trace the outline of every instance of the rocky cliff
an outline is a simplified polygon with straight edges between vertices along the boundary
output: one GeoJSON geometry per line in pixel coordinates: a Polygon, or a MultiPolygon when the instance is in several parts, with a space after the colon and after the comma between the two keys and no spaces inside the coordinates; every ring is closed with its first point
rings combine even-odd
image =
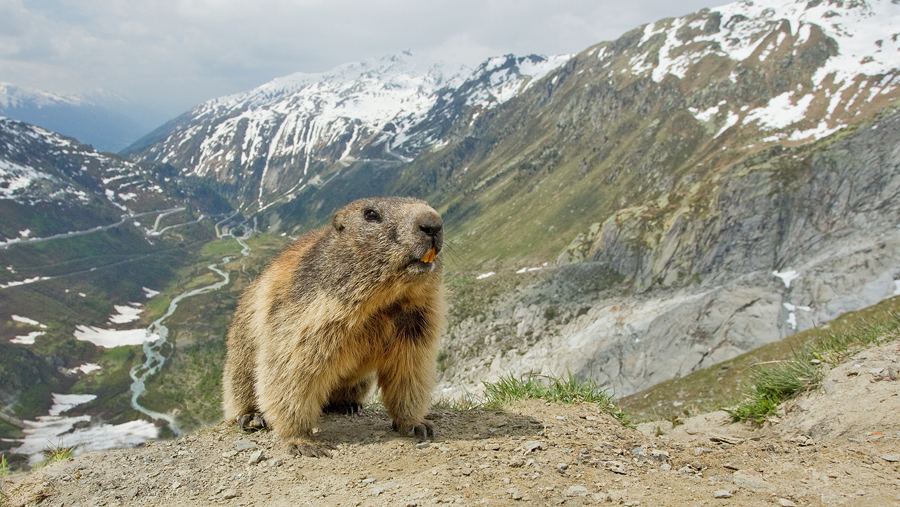
{"type": "Polygon", "coordinates": [[[900,115],[894,113],[877,122],[864,124],[837,137],[795,149],[773,149],[739,163],[707,183],[694,185],[688,191],[665,194],[653,203],[622,209],[578,236],[560,255],[556,267],[530,273],[502,272],[491,277],[470,280],[455,290],[461,308],[478,308],[494,291],[497,299],[488,311],[456,312],[443,355],[444,394],[476,392],[482,379],[494,379],[507,372],[572,373],[615,388],[618,395],[629,395],[668,378],[675,378],[816,325],[822,325],[844,312],[866,307],[897,293],[900,265],[900,115]]]}

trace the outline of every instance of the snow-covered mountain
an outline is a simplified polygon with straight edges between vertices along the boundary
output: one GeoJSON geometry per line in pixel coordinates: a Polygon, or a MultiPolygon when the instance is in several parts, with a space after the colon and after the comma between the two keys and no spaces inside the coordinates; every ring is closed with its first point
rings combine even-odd
{"type": "Polygon", "coordinates": [[[409,162],[425,148],[440,142],[453,121],[469,110],[479,110],[500,105],[563,62],[567,56],[549,58],[534,56],[519,58],[510,56],[491,59],[473,71],[459,64],[430,62],[405,52],[398,55],[349,64],[321,74],[296,74],[278,79],[247,92],[208,101],[176,119],[127,150],[136,157],[172,164],[187,174],[210,177],[228,185],[242,208],[253,213],[318,181],[319,174],[361,159],[391,164],[409,162]]]}
{"type": "MultiPolygon", "coordinates": [[[[724,58],[739,63],[727,77],[739,86],[749,72],[783,73],[779,89],[763,90],[771,94],[765,101],[741,102],[724,98],[707,109],[690,108],[690,112],[701,121],[715,123],[717,135],[733,127],[752,126],[772,134],[761,141],[805,141],[821,138],[835,132],[858,116],[890,104],[900,86],[900,3],[893,0],[755,0],[737,2],[696,14],[646,25],[637,46],[640,51],[629,59],[627,73],[650,76],[658,84],[671,75],[686,83],[715,75],[715,68],[705,63],[724,58]]],[[[595,53],[600,60],[610,60],[609,47],[602,47],[595,53]]]]}
{"type": "Polygon", "coordinates": [[[174,207],[181,203],[171,199],[155,180],[156,174],[133,163],[113,155],[98,152],[89,145],[36,126],[0,117],[0,214],[3,218],[0,228],[0,244],[29,236],[43,236],[103,225],[119,220],[121,215],[174,207]]]}
{"type": "MultiPolygon", "coordinates": [[[[821,138],[892,103],[898,97],[897,70],[900,65],[898,16],[900,5],[890,0],[757,0],[739,2],[645,25],[616,41],[601,43],[577,55],[491,58],[473,71],[458,65],[429,62],[407,53],[345,65],[321,74],[296,74],[275,80],[254,90],[205,102],[126,150],[132,157],[169,163],[185,173],[215,179],[244,212],[255,212],[293,197],[303,188],[319,183],[333,172],[356,161],[395,165],[410,162],[430,147],[437,149],[470,136],[486,112],[524,94],[549,73],[544,97],[576,81],[599,100],[620,82],[648,79],[648,86],[679,87],[687,113],[703,123],[712,136],[753,148],[775,143],[802,143],[821,138]],[[580,75],[569,77],[565,63],[580,75]]],[[[598,121],[611,121],[618,112],[611,111],[598,121]]]]}
{"type": "Polygon", "coordinates": [[[103,151],[116,152],[127,146],[150,129],[119,109],[127,108],[125,101],[120,98],[100,93],[90,99],[79,95],[64,95],[17,86],[10,83],[0,82],[0,115],[16,120],[39,126],[58,133],[76,138],[103,151]]]}

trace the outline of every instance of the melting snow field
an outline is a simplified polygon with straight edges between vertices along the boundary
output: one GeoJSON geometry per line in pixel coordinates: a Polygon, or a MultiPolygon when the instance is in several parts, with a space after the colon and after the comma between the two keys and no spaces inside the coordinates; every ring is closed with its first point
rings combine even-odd
{"type": "Polygon", "coordinates": [[[87,363],[82,365],[71,370],[72,373],[75,373],[79,371],[85,374],[87,374],[93,371],[101,369],[101,366],[93,363],[87,363]]]}
{"type": "Polygon", "coordinates": [[[36,338],[45,334],[45,332],[41,331],[33,331],[33,332],[13,338],[9,342],[16,344],[20,344],[31,345],[35,343],[36,338]]]}
{"type": "MultiPolygon", "coordinates": [[[[45,334],[45,331],[33,331],[25,335],[16,336],[10,340],[11,343],[18,344],[30,345],[34,344],[36,338],[45,334]]],[[[41,323],[33,319],[17,315],[12,315],[11,318],[13,321],[28,325],[37,327],[41,329],[46,329],[47,325],[41,323]]]]}
{"type": "Polygon", "coordinates": [[[776,270],[772,274],[776,277],[780,278],[784,283],[786,288],[790,288],[791,282],[796,279],[800,277],[799,273],[794,270],[790,270],[782,273],[776,270]]]}
{"type": "Polygon", "coordinates": [[[139,319],[139,314],[143,312],[143,309],[134,306],[139,303],[129,303],[129,305],[115,305],[114,308],[119,314],[111,315],[109,319],[110,322],[116,324],[122,324],[135,321],[139,319]]]}
{"type": "Polygon", "coordinates": [[[107,329],[78,325],[74,334],[76,339],[82,341],[88,341],[104,348],[111,348],[126,345],[140,345],[148,341],[152,342],[160,337],[154,334],[148,334],[146,329],[119,330],[107,329]]]}
{"type": "Polygon", "coordinates": [[[33,319],[28,318],[17,315],[12,315],[11,318],[12,320],[17,322],[39,327],[43,329],[47,329],[47,326],[33,319]]]}
{"type": "Polygon", "coordinates": [[[158,431],[155,425],[146,421],[138,420],[116,425],[103,424],[82,428],[75,428],[76,424],[90,422],[91,416],[87,415],[68,417],[59,415],[77,406],[96,399],[96,395],[65,395],[53,393],[53,403],[48,416],[37,417],[38,421],[23,421],[27,427],[23,431],[25,437],[19,447],[12,449],[12,452],[29,455],[29,463],[34,464],[40,463],[43,458],[42,451],[49,447],[75,447],[74,454],[80,454],[86,451],[93,451],[136,446],[158,437],[158,431]]]}

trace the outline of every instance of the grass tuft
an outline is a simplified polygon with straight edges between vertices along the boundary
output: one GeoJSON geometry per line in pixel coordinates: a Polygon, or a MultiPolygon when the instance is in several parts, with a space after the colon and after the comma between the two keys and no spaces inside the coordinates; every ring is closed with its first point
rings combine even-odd
{"type": "Polygon", "coordinates": [[[63,446],[61,443],[49,449],[44,451],[44,458],[42,462],[34,466],[34,470],[42,468],[54,463],[65,460],[71,457],[76,446],[63,446]]]}
{"type": "Polygon", "coordinates": [[[811,344],[806,345],[789,360],[764,363],[753,372],[743,400],[735,407],[725,409],[732,417],[735,422],[745,421],[761,424],[778,411],[779,405],[801,394],[819,388],[825,376],[822,365],[827,364],[835,366],[853,353],[864,348],[900,338],[900,313],[895,312],[877,320],[865,320],[843,333],[831,333],[811,344]]]}
{"type": "Polygon", "coordinates": [[[599,409],[613,415],[623,426],[630,426],[630,417],[619,409],[614,403],[614,397],[598,385],[591,379],[583,382],[579,381],[569,372],[568,377],[564,379],[543,375],[530,374],[523,379],[518,379],[511,375],[503,376],[496,382],[483,382],[485,389],[485,399],[482,405],[486,408],[497,408],[519,400],[534,399],[541,399],[552,402],[571,404],[586,402],[596,404],[599,409]]]}

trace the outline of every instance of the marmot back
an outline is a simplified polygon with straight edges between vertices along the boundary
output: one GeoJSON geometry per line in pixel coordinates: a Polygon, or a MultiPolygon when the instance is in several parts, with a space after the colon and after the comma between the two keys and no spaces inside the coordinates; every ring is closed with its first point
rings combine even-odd
{"type": "Polygon", "coordinates": [[[442,274],[443,224],[440,215],[422,200],[394,197],[356,200],[335,213],[330,226],[305,234],[278,256],[242,295],[228,334],[228,354],[223,377],[223,397],[226,420],[238,422],[246,430],[270,425],[294,453],[312,456],[329,454],[312,440],[312,430],[323,408],[357,413],[375,382],[382,391],[384,403],[396,429],[404,435],[435,436],[431,424],[424,419],[431,402],[437,350],[446,312],[442,274]]]}

